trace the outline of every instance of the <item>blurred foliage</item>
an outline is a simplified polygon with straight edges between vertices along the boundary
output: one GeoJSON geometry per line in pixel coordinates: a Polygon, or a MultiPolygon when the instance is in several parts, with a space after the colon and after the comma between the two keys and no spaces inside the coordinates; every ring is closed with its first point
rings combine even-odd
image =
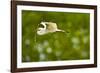
{"type": "Polygon", "coordinates": [[[23,10],[22,13],[22,62],[31,62],[48,61],[52,61],[69,60],[78,60],[89,59],[90,57],[90,27],[89,29],[90,25],[90,17],[89,13],[81,13],[63,12],[57,12],[39,11],[33,11],[23,10]],[[42,21],[53,22],[57,23],[58,28],[59,28],[66,31],[66,32],[70,32],[68,33],[56,32],[47,34],[45,35],[41,35],[41,36],[36,34],[36,33],[38,26],[38,24],[42,21]]]}

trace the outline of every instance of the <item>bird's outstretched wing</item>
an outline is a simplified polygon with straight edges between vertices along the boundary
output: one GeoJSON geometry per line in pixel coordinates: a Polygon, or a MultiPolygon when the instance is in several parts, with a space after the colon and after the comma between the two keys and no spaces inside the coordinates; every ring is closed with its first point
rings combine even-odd
{"type": "Polygon", "coordinates": [[[52,22],[45,22],[47,26],[46,29],[50,31],[56,30],[57,28],[57,24],[52,22]]]}

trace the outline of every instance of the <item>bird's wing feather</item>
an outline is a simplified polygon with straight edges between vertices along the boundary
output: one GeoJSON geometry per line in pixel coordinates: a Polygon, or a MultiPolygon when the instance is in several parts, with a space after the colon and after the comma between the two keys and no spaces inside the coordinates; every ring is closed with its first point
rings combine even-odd
{"type": "Polygon", "coordinates": [[[47,30],[53,30],[57,29],[57,24],[52,22],[46,22],[47,28],[47,30]]]}

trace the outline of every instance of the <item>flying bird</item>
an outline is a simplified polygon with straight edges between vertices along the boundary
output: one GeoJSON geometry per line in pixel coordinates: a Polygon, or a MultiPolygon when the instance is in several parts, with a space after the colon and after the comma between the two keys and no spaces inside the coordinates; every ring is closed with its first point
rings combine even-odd
{"type": "Polygon", "coordinates": [[[43,27],[39,27],[37,30],[37,34],[40,35],[44,35],[48,33],[51,33],[59,31],[60,32],[66,32],[64,30],[58,29],[57,24],[53,22],[42,22],[38,25],[43,25],[43,27]]]}

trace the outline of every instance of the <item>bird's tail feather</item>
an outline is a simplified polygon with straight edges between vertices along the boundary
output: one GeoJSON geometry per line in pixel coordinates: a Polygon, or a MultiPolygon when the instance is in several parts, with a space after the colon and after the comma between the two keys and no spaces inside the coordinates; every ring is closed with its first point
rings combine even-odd
{"type": "Polygon", "coordinates": [[[58,29],[57,30],[57,31],[64,32],[66,31],[58,29]]]}

